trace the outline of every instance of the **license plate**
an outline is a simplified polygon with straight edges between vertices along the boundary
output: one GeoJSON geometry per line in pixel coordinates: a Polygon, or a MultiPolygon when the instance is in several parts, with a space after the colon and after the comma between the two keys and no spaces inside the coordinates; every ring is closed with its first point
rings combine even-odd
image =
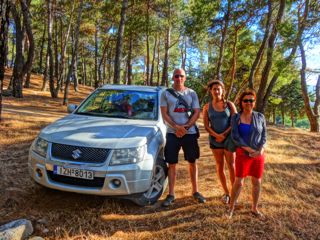
{"type": "Polygon", "coordinates": [[[91,180],[94,178],[94,174],[93,171],[86,170],[75,168],[66,168],[62,166],[56,166],[55,164],[53,173],[59,175],[67,176],[76,178],[87,179],[91,180]]]}

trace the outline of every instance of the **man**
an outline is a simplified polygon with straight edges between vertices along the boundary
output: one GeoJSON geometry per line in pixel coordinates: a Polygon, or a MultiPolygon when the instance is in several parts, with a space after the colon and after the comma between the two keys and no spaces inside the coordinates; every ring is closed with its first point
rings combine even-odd
{"type": "Polygon", "coordinates": [[[189,162],[189,170],[192,186],[192,192],[193,196],[198,202],[203,203],[207,201],[198,191],[198,171],[196,161],[199,157],[199,148],[196,131],[195,122],[199,118],[200,110],[199,101],[196,92],[189,88],[185,87],[184,83],[186,80],[185,71],[182,69],[175,69],[173,73],[173,90],[184,99],[182,101],[167,90],[162,93],[161,100],[161,113],[167,125],[166,145],[164,152],[166,162],[169,164],[168,176],[169,182],[169,193],[161,206],[167,207],[173,203],[175,199],[174,190],[176,175],[176,165],[178,162],[178,157],[179,151],[182,146],[185,160],[189,162]],[[193,110],[193,115],[189,118],[187,114],[188,108],[183,102],[187,103],[193,110]]]}

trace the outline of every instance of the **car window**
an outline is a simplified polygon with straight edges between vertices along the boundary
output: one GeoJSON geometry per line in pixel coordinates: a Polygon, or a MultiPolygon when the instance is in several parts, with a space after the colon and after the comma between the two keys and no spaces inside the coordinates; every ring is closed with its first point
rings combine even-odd
{"type": "Polygon", "coordinates": [[[125,118],[147,120],[154,120],[158,118],[158,103],[157,92],[152,92],[121,90],[99,89],[90,96],[79,108],[75,114],[84,114],[89,115],[110,117],[121,118],[125,118]]]}

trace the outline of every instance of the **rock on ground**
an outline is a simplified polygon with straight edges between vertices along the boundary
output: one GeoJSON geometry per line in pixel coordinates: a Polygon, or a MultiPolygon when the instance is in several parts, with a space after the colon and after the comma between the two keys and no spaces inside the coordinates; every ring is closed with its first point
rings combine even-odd
{"type": "Polygon", "coordinates": [[[3,240],[21,240],[25,239],[31,235],[33,231],[33,229],[32,225],[30,221],[26,219],[20,219],[8,223],[4,225],[0,226],[0,239],[3,240]]]}

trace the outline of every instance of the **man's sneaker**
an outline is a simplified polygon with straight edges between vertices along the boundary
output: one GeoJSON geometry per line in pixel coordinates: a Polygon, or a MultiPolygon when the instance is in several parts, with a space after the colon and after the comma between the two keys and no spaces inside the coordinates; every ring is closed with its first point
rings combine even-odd
{"type": "Polygon", "coordinates": [[[228,194],[224,194],[221,199],[224,204],[229,204],[230,202],[230,196],[228,194]]]}
{"type": "Polygon", "coordinates": [[[193,198],[199,202],[200,203],[205,203],[206,201],[206,200],[199,192],[195,192],[193,195],[193,198]]]}
{"type": "Polygon", "coordinates": [[[166,199],[162,202],[162,206],[164,207],[168,207],[169,206],[175,201],[175,197],[172,195],[167,195],[166,199]]]}

